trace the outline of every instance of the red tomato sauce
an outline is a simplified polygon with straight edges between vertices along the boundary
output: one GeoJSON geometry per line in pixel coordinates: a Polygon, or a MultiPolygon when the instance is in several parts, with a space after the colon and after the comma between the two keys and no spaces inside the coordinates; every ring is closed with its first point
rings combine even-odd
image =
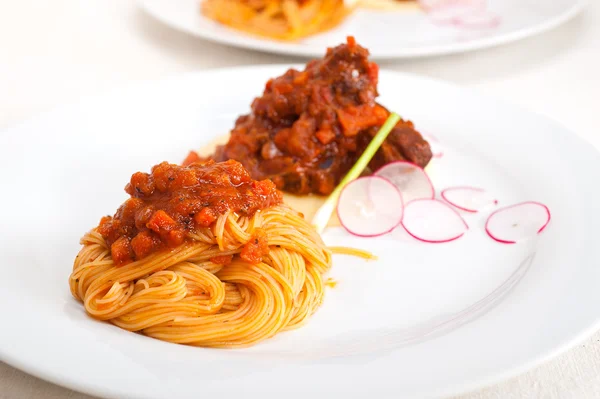
{"type": "MultiPolygon", "coordinates": [[[[103,217],[97,229],[110,246],[113,260],[116,265],[122,265],[145,257],[156,251],[177,246],[185,242],[190,232],[211,226],[219,216],[231,211],[241,215],[252,215],[257,211],[282,203],[282,195],[270,180],[257,181],[252,179],[246,169],[237,161],[230,160],[225,162],[217,163],[213,161],[195,163],[188,166],[180,166],[164,162],[153,167],[150,173],[138,172],[133,175],[124,190],[131,196],[118,209],[115,215],[103,217]]],[[[249,258],[256,259],[252,254],[264,252],[264,246],[256,250],[249,250],[249,258]]],[[[216,258],[217,263],[226,264],[231,260],[223,258],[216,258]]]]}
{"type": "MultiPolygon", "coordinates": [[[[227,143],[219,147],[210,158],[220,161],[231,159],[239,160],[255,179],[271,179],[279,189],[297,194],[313,193],[323,195],[330,194],[343,177],[356,162],[373,137],[391,113],[377,102],[379,72],[378,65],[368,60],[369,52],[349,37],[347,43],[329,49],[323,59],[310,61],[302,72],[291,68],[281,76],[268,80],[262,95],[253,101],[250,114],[240,116],[237,120],[227,143]]],[[[432,156],[428,142],[415,129],[411,121],[399,122],[374,156],[366,173],[393,161],[406,160],[423,167],[427,165],[432,156]]],[[[192,151],[183,163],[187,165],[202,158],[192,151]]],[[[404,93],[409,98],[412,93],[404,93]]]]}

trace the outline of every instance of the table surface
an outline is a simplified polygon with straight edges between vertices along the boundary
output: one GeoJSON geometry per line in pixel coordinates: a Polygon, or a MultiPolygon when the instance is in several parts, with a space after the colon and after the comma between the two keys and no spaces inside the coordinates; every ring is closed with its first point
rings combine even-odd
{"type": "MultiPolygon", "coordinates": [[[[295,63],[299,59],[225,47],[197,39],[163,26],[140,11],[132,0],[22,0],[18,1],[0,0],[0,129],[62,103],[73,101],[82,96],[105,91],[113,87],[195,70],[228,66],[273,63],[295,63]]],[[[448,80],[510,101],[530,110],[546,115],[560,121],[600,150],[600,1],[592,0],[583,14],[553,31],[509,45],[477,52],[444,57],[380,63],[383,68],[416,73],[448,80]]],[[[483,390],[463,395],[460,399],[491,398],[569,398],[600,397],[600,331],[590,338],[554,359],[527,373],[483,390]]],[[[0,362],[0,398],[91,398],[30,376],[0,362]]],[[[593,303],[580,306],[599,306],[593,303]]]]}

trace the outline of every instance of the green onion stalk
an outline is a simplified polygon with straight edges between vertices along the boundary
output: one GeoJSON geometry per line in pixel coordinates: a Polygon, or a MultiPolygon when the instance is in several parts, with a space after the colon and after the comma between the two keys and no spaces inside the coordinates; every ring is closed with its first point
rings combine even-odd
{"type": "Polygon", "coordinates": [[[332,214],[336,207],[341,192],[346,185],[360,176],[391,131],[400,120],[400,116],[392,112],[354,165],[337,186],[324,203],[317,211],[312,220],[312,224],[316,229],[320,234],[328,224],[332,214]]]}

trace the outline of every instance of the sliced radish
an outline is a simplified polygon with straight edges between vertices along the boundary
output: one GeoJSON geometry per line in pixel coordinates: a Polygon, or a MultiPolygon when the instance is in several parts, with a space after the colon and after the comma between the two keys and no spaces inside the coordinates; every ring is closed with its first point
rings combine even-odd
{"type": "Polygon", "coordinates": [[[453,241],[461,237],[468,230],[468,226],[458,212],[445,203],[435,199],[419,199],[407,203],[404,210],[402,225],[409,234],[418,240],[430,243],[441,243],[453,241]]]}
{"type": "Polygon", "coordinates": [[[437,137],[431,134],[427,133],[422,133],[423,138],[425,138],[429,144],[432,153],[432,157],[435,158],[441,158],[444,154],[443,150],[437,137]]]}
{"type": "Polygon", "coordinates": [[[457,20],[463,16],[467,15],[474,11],[472,6],[468,5],[453,5],[433,9],[429,12],[429,16],[434,23],[441,24],[455,24],[457,20]]]}
{"type": "Polygon", "coordinates": [[[499,202],[485,190],[477,187],[464,187],[455,187],[447,188],[441,192],[441,195],[444,200],[455,207],[464,211],[474,213],[497,203],[499,202]]]}
{"type": "Polygon", "coordinates": [[[493,239],[502,243],[513,244],[530,238],[535,236],[543,231],[549,223],[551,219],[551,215],[548,207],[538,202],[523,202],[497,210],[490,215],[486,222],[485,229],[488,235],[493,239]]]}
{"type": "Polygon", "coordinates": [[[426,10],[433,10],[451,7],[460,6],[467,6],[480,8],[485,6],[485,0],[418,0],[419,5],[426,10]]]}
{"type": "MultiPolygon", "coordinates": [[[[486,8],[486,0],[421,0],[420,3],[421,7],[426,10],[429,16],[434,23],[443,24],[453,24],[460,23],[460,18],[473,14],[481,15],[485,14],[486,8]]],[[[471,18],[474,22],[475,17],[471,18]]]]}
{"type": "Polygon", "coordinates": [[[482,29],[488,29],[493,28],[499,25],[500,21],[500,17],[499,16],[488,11],[480,10],[462,15],[456,17],[453,22],[455,25],[460,26],[471,28],[482,29]]]}
{"type": "Polygon", "coordinates": [[[433,185],[426,172],[418,166],[412,163],[404,161],[398,161],[387,164],[374,173],[374,175],[384,177],[396,186],[400,191],[405,203],[418,199],[430,199],[434,198],[435,192],[433,185]]]}
{"type": "Polygon", "coordinates": [[[387,179],[377,176],[370,176],[357,179],[345,186],[340,195],[337,207],[337,214],[343,227],[352,234],[363,237],[374,237],[390,232],[402,222],[404,208],[402,195],[396,187],[387,179]]]}

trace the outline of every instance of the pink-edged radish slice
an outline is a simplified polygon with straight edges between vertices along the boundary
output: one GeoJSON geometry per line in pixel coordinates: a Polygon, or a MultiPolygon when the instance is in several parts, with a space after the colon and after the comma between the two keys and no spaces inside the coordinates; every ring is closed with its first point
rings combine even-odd
{"type": "Polygon", "coordinates": [[[373,237],[382,235],[391,231],[401,223],[403,217],[404,205],[401,193],[389,180],[378,176],[370,176],[356,179],[345,186],[340,195],[337,206],[337,215],[343,227],[352,234],[363,237],[373,237]]]}
{"type": "Polygon", "coordinates": [[[451,25],[455,24],[458,18],[473,11],[470,7],[460,6],[454,6],[452,7],[446,7],[438,9],[435,9],[429,12],[429,16],[432,22],[439,25],[451,25]]]}
{"type": "Polygon", "coordinates": [[[447,204],[437,199],[420,199],[409,202],[405,205],[404,213],[402,224],[405,230],[413,237],[421,241],[432,243],[443,243],[453,241],[463,236],[469,227],[459,213],[447,204]]]}
{"type": "Polygon", "coordinates": [[[438,9],[451,7],[456,6],[460,6],[485,7],[485,0],[418,0],[418,4],[425,10],[434,10],[438,9]]]}
{"type": "Polygon", "coordinates": [[[488,11],[479,10],[474,12],[469,13],[456,17],[453,22],[455,25],[469,28],[482,29],[489,29],[494,28],[499,25],[500,21],[500,17],[499,16],[488,11]]]}
{"type": "Polygon", "coordinates": [[[468,212],[475,213],[490,206],[498,203],[498,201],[484,189],[476,187],[468,187],[453,187],[447,188],[441,192],[442,199],[459,209],[468,212]]]}
{"type": "Polygon", "coordinates": [[[435,191],[433,185],[426,172],[418,166],[412,163],[404,161],[397,161],[388,164],[376,171],[373,175],[384,177],[396,186],[400,191],[405,203],[418,199],[432,199],[435,195],[435,191]]]}
{"type": "Polygon", "coordinates": [[[503,208],[497,210],[490,215],[486,222],[485,229],[488,235],[493,239],[501,243],[512,244],[531,238],[542,232],[550,222],[551,216],[549,209],[546,205],[536,202],[531,201],[516,204],[503,208]]]}
{"type": "Polygon", "coordinates": [[[468,15],[481,12],[481,13],[485,12],[485,6],[484,2],[476,1],[459,1],[455,2],[450,2],[446,5],[440,6],[429,10],[428,14],[430,18],[434,23],[443,24],[454,24],[461,18],[468,15]]]}
{"type": "Polygon", "coordinates": [[[437,6],[428,9],[428,15],[434,23],[443,24],[455,24],[457,20],[463,16],[476,13],[485,13],[485,0],[448,0],[438,4],[437,6]]]}
{"type": "Polygon", "coordinates": [[[441,147],[440,141],[437,138],[437,137],[431,134],[426,133],[422,133],[422,137],[429,143],[430,149],[432,153],[432,157],[435,158],[441,158],[444,154],[443,150],[441,147]]]}

